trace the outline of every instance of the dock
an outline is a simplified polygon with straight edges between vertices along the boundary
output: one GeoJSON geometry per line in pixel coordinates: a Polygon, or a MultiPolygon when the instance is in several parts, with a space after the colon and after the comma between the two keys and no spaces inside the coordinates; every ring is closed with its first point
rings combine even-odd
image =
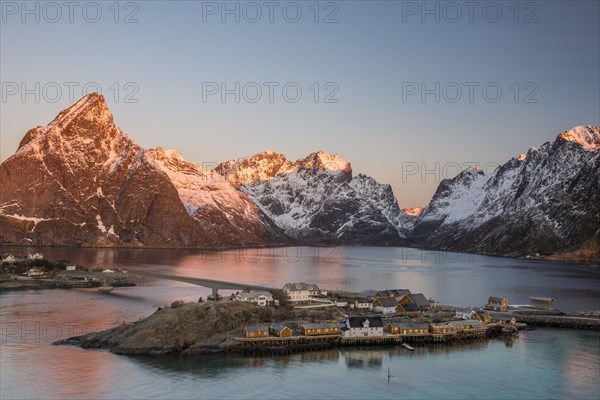
{"type": "Polygon", "coordinates": [[[401,346],[410,351],[416,350],[411,344],[434,343],[448,343],[469,342],[503,335],[503,325],[497,324],[490,324],[483,329],[439,334],[428,333],[412,334],[386,334],[382,336],[343,336],[339,334],[312,336],[304,336],[276,337],[272,336],[251,338],[241,337],[233,338],[246,354],[256,355],[265,354],[289,354],[297,352],[329,349],[339,347],[386,346],[401,346]]]}

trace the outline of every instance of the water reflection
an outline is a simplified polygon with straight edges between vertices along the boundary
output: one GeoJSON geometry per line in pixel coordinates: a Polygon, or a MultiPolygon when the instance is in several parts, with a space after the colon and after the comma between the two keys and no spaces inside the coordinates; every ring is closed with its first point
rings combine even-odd
{"type": "MultiPolygon", "coordinates": [[[[92,291],[66,291],[62,290],[16,292],[0,294],[0,320],[3,325],[0,359],[0,387],[3,398],[195,398],[378,398],[398,399],[398,392],[408,398],[448,398],[449,393],[458,398],[518,397],[523,398],[598,398],[600,391],[600,334],[596,332],[541,329],[522,333],[515,339],[513,347],[507,347],[502,339],[451,345],[423,345],[410,352],[401,347],[374,347],[306,352],[282,356],[246,357],[237,355],[136,357],[118,356],[105,351],[87,350],[66,346],[50,346],[48,338],[27,335],[23,341],[18,335],[7,338],[6,324],[48,325],[90,321],[102,327],[109,326],[122,319],[133,320],[154,310],[151,301],[146,301],[158,288],[132,288],[134,295],[106,297],[92,291]],[[387,381],[388,367],[392,377],[387,381]]],[[[187,290],[178,286],[157,290],[160,298],[162,290],[187,290]]]]}
{"type": "MultiPolygon", "coordinates": [[[[279,287],[287,282],[300,281],[314,282],[325,288],[361,291],[397,287],[406,287],[446,303],[467,306],[481,306],[490,295],[506,296],[512,304],[528,304],[530,296],[545,296],[555,298],[559,309],[566,311],[600,308],[600,268],[583,264],[579,265],[553,262],[487,257],[467,254],[438,252],[403,248],[353,247],[320,248],[302,247],[290,247],[259,249],[239,249],[217,252],[203,252],[198,250],[126,249],[21,248],[3,247],[2,252],[22,253],[41,251],[48,257],[67,259],[84,266],[103,265],[109,267],[122,267],[134,271],[147,271],[279,287]]],[[[142,285],[169,285],[164,282],[142,282],[142,285]]]]}

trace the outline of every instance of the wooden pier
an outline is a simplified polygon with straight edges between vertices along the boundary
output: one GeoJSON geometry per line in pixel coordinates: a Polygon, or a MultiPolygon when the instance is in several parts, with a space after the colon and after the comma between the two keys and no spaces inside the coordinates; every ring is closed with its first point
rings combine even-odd
{"type": "Polygon", "coordinates": [[[503,335],[503,326],[493,324],[480,329],[440,334],[425,333],[415,334],[386,334],[382,336],[354,337],[345,337],[338,334],[334,335],[275,337],[243,338],[235,338],[245,353],[254,355],[267,354],[289,354],[298,352],[320,350],[341,347],[386,346],[396,346],[400,345],[411,351],[415,351],[411,344],[467,342],[503,335]]]}

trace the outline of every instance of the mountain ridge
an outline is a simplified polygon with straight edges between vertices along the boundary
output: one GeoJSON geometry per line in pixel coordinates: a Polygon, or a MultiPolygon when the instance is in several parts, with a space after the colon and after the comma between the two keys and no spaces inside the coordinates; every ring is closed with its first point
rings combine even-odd
{"type": "Polygon", "coordinates": [[[48,125],[33,128],[24,135],[16,152],[0,165],[0,242],[18,244],[96,246],[173,247],[212,248],[298,244],[395,245],[517,256],[532,254],[567,254],[574,258],[600,259],[600,134],[596,126],[582,125],[558,134],[554,141],[535,147],[486,174],[474,168],[468,168],[453,178],[441,181],[428,206],[421,209],[401,209],[391,187],[363,174],[354,175],[351,164],[338,155],[317,151],[295,161],[271,150],[223,162],[211,170],[186,160],[178,150],[143,149],[116,125],[103,97],[93,92],[59,113],[48,125]]]}

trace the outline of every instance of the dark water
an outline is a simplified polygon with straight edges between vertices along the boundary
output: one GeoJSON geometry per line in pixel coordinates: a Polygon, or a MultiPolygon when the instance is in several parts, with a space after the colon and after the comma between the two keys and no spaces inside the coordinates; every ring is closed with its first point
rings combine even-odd
{"type": "MultiPolygon", "coordinates": [[[[452,398],[584,398],[597,399],[600,395],[600,334],[596,332],[542,329],[523,333],[513,342],[498,340],[446,347],[427,346],[412,352],[392,348],[315,352],[278,357],[122,357],[107,352],[48,345],[54,340],[139,319],[176,299],[192,301],[209,293],[208,289],[168,281],[144,281],[138,287],[120,288],[108,296],[91,289],[8,292],[0,294],[0,395],[1,399],[20,398],[342,398],[350,399],[452,398]]],[[[43,249],[45,256],[68,259],[83,265],[120,266],[132,271],[148,270],[214,279],[280,286],[287,281],[317,282],[324,288],[357,290],[406,287],[445,302],[460,305],[481,305],[489,295],[507,296],[513,304],[526,303],[531,295],[555,297],[560,309],[600,309],[600,275],[598,267],[544,262],[530,262],[446,253],[420,252],[412,249],[347,247],[332,249],[290,248],[223,252],[207,254],[189,251],[141,250],[91,250],[43,249]]],[[[25,250],[1,248],[17,253],[25,250]]]]}

